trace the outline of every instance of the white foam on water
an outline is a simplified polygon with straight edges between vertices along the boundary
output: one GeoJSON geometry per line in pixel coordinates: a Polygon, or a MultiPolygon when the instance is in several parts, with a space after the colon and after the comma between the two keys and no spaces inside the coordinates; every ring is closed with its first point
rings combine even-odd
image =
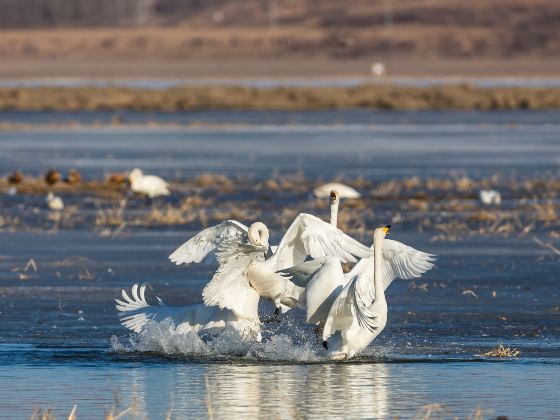
{"type": "Polygon", "coordinates": [[[315,362],[328,360],[320,341],[314,334],[313,327],[296,325],[277,325],[263,328],[263,340],[260,342],[243,340],[235,330],[223,330],[219,335],[208,337],[199,337],[196,333],[179,334],[173,333],[173,326],[169,323],[164,322],[155,324],[149,324],[139,333],[131,334],[125,342],[115,336],[111,337],[111,351],[125,353],[146,352],[170,356],[198,357],[211,359],[240,358],[250,361],[261,360],[270,361],[315,362]]]}

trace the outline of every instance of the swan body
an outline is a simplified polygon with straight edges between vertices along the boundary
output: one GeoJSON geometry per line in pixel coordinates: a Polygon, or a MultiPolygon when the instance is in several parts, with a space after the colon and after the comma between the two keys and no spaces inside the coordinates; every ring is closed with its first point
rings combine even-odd
{"type": "Polygon", "coordinates": [[[186,334],[190,332],[197,334],[216,334],[225,329],[236,331],[241,338],[261,341],[260,324],[256,315],[258,301],[258,295],[254,295],[245,301],[247,308],[251,306],[256,314],[251,318],[244,318],[227,309],[221,309],[217,307],[209,307],[203,304],[196,304],[184,306],[169,306],[157,297],[158,305],[150,305],[145,298],[145,285],[140,287],[134,283],[131,292],[131,298],[123,289],[122,294],[123,300],[115,299],[122,325],[135,332],[139,332],[147,325],[153,323],[170,322],[172,334],[186,334]]]}
{"type": "Polygon", "coordinates": [[[495,190],[481,190],[479,193],[479,197],[481,202],[486,205],[500,205],[501,203],[501,196],[499,192],[495,190]]]}
{"type": "MultiPolygon", "coordinates": [[[[361,282],[373,282],[373,274],[375,266],[373,251],[370,249],[370,255],[360,260],[349,273],[343,273],[338,260],[331,258],[320,258],[305,262],[285,270],[284,273],[291,276],[291,281],[306,289],[305,300],[301,305],[306,307],[308,322],[315,324],[326,320],[334,296],[354,278],[359,278],[361,282]]],[[[384,239],[380,246],[383,265],[383,280],[384,291],[396,278],[407,279],[417,278],[433,267],[434,255],[423,252],[397,241],[384,239]]]]}
{"type": "MultiPolygon", "coordinates": [[[[331,307],[323,329],[323,340],[329,350],[329,357],[333,359],[343,359],[350,358],[367,347],[381,332],[386,327],[388,307],[385,298],[383,276],[383,261],[381,244],[390,227],[385,228],[379,228],[374,231],[374,277],[373,282],[358,276],[352,279],[339,293],[331,307]],[[340,335],[329,342],[330,337],[340,331],[340,335]]],[[[339,276],[343,273],[341,268],[337,275],[339,276]]]]}
{"type": "Polygon", "coordinates": [[[58,211],[62,211],[64,208],[64,203],[60,196],[56,196],[51,192],[49,192],[46,198],[46,202],[48,206],[51,210],[58,211]]]}
{"type": "Polygon", "coordinates": [[[131,185],[131,189],[133,192],[148,196],[150,199],[162,196],[167,196],[171,194],[168,188],[168,183],[160,177],[153,175],[144,175],[140,169],[136,168],[129,173],[129,180],[131,185]]]}
{"type": "Polygon", "coordinates": [[[338,192],[340,198],[359,198],[362,196],[358,191],[351,187],[340,183],[329,183],[318,187],[314,189],[314,195],[318,198],[328,198],[332,190],[334,190],[338,192]]]}

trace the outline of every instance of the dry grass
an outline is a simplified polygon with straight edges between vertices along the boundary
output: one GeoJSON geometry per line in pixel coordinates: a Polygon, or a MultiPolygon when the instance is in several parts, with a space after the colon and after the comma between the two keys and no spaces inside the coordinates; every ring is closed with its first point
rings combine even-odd
{"type": "Polygon", "coordinates": [[[516,358],[520,356],[521,352],[514,348],[504,347],[501,342],[496,348],[484,353],[480,354],[479,356],[487,357],[508,358],[516,358]]]}
{"type": "MultiPolygon", "coordinates": [[[[559,209],[558,195],[560,181],[552,177],[502,180],[496,176],[477,180],[466,177],[449,177],[423,179],[418,177],[388,180],[376,183],[360,178],[339,180],[358,189],[365,195],[359,200],[343,200],[339,213],[339,226],[349,233],[363,237],[369,234],[369,227],[383,219],[391,222],[416,225],[419,232],[431,232],[431,241],[460,241],[473,236],[533,237],[534,241],[553,256],[560,256],[559,209]],[[482,187],[496,189],[502,193],[505,201],[499,206],[486,206],[479,203],[478,192],[482,187]]],[[[156,226],[189,225],[206,227],[227,219],[236,219],[243,222],[262,220],[273,229],[287,227],[299,212],[309,212],[327,220],[329,216],[327,200],[311,199],[309,193],[319,183],[315,180],[306,179],[302,173],[286,176],[275,175],[256,184],[250,179],[236,179],[209,173],[195,178],[176,180],[172,183],[173,198],[160,199],[147,206],[145,202],[136,198],[126,201],[126,185],[112,190],[110,195],[103,192],[107,180],[89,180],[76,184],[55,185],[53,189],[61,188],[68,197],[67,209],[54,221],[50,212],[39,212],[33,203],[17,211],[10,206],[9,195],[0,211],[0,230],[18,231],[33,228],[57,228],[92,227],[101,228],[101,235],[118,235],[126,228],[142,226],[156,226]],[[82,197],[93,198],[82,202],[82,197]]],[[[46,186],[43,180],[26,176],[18,186],[21,195],[43,194],[46,186]]],[[[0,194],[10,188],[6,177],[0,180],[0,194]]]]}
{"type": "MultiPolygon", "coordinates": [[[[0,110],[56,110],[63,111],[86,110],[110,110],[175,111],[199,109],[247,109],[272,110],[350,109],[355,108],[419,110],[436,109],[478,109],[483,110],[506,109],[560,109],[560,88],[482,88],[467,86],[405,87],[382,85],[365,85],[357,87],[286,87],[267,89],[222,86],[192,87],[183,87],[164,90],[156,90],[113,87],[109,88],[0,88],[0,110]]],[[[457,181],[456,187],[461,190],[470,188],[468,177],[457,181]]]]}

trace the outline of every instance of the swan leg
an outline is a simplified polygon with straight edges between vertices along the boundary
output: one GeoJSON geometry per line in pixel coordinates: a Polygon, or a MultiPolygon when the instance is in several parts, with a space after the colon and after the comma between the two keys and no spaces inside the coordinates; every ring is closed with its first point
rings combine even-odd
{"type": "Polygon", "coordinates": [[[280,307],[276,307],[274,313],[274,315],[270,318],[266,320],[263,321],[263,323],[269,323],[276,322],[280,322],[279,316],[281,312],[281,311],[280,307]]]}

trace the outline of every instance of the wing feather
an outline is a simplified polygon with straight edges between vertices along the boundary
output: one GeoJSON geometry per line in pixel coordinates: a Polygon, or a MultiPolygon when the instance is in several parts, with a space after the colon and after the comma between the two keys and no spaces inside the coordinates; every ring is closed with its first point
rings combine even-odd
{"type": "MultiPolygon", "coordinates": [[[[421,251],[397,241],[389,239],[384,239],[382,243],[383,259],[383,279],[385,291],[396,278],[407,279],[417,278],[429,270],[434,267],[435,256],[421,251]]],[[[358,277],[363,280],[357,285],[359,292],[366,300],[372,302],[375,298],[375,290],[373,286],[374,260],[373,256],[361,259],[353,268],[350,272],[346,274],[347,279],[352,279],[358,277]]]]}
{"type": "Polygon", "coordinates": [[[295,266],[305,261],[307,256],[314,258],[330,256],[338,257],[341,262],[356,262],[356,257],[367,257],[373,251],[344,233],[339,229],[310,214],[301,213],[294,220],[284,235],[275,253],[272,257],[276,271],[295,266]]]}
{"type": "Polygon", "coordinates": [[[248,227],[241,223],[234,220],[227,220],[219,224],[203,230],[177,248],[168,258],[177,265],[183,264],[198,263],[202,261],[208,261],[211,253],[212,255],[222,242],[233,240],[240,240],[244,239],[248,231],[248,227]]]}
{"type": "Polygon", "coordinates": [[[212,279],[204,288],[202,294],[204,302],[207,306],[216,306],[229,309],[238,316],[258,322],[258,313],[257,308],[259,296],[255,289],[250,284],[247,277],[247,270],[251,262],[264,259],[265,248],[235,241],[226,241],[221,244],[217,252],[219,267],[212,279]]]}

